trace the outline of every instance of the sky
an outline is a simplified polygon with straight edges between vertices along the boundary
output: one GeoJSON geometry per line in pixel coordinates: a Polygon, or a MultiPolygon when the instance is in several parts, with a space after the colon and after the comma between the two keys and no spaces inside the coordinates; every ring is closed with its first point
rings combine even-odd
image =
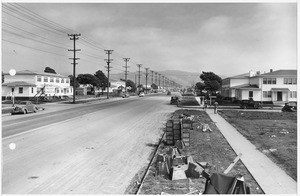
{"type": "Polygon", "coordinates": [[[130,73],[138,71],[137,64],[142,64],[141,69],[148,68],[157,72],[167,70],[179,70],[199,73],[211,71],[223,77],[228,77],[254,71],[267,72],[271,69],[275,70],[284,69],[297,69],[297,3],[211,3],[195,2],[193,3],[2,3],[2,71],[7,72],[11,69],[22,70],[26,69],[41,72],[47,67],[52,67],[57,73],[68,75],[73,74],[73,67],[72,62],[73,52],[68,50],[74,47],[74,42],[68,34],[81,34],[75,42],[76,48],[81,50],[76,53],[77,61],[76,74],[87,73],[94,73],[99,70],[106,72],[106,61],[108,57],[104,50],[113,50],[111,56],[111,73],[119,73],[125,71],[123,58],[130,58],[128,64],[130,73]]]}

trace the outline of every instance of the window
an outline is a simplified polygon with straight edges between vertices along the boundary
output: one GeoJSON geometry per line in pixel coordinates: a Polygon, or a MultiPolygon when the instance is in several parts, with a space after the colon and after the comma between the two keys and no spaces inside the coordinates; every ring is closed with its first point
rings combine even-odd
{"type": "Polygon", "coordinates": [[[56,78],[56,83],[59,83],[59,78],[56,78]]]}
{"type": "Polygon", "coordinates": [[[61,79],[61,83],[64,83],[64,79],[61,79]]]}
{"type": "Polygon", "coordinates": [[[32,87],[31,92],[34,93],[34,88],[33,89],[32,87]]]}
{"type": "Polygon", "coordinates": [[[276,78],[263,78],[263,84],[276,84],[276,78]]]}
{"type": "Polygon", "coordinates": [[[253,91],[249,91],[249,98],[252,97],[253,97],[253,91]]]}
{"type": "Polygon", "coordinates": [[[54,82],[54,78],[51,77],[50,80],[50,82],[54,82]]]}
{"type": "Polygon", "coordinates": [[[19,87],[19,94],[23,94],[23,87],[19,87]]]}
{"type": "Polygon", "coordinates": [[[57,89],[57,93],[59,93],[59,89],[57,89]]]}
{"type": "Polygon", "coordinates": [[[266,98],[271,98],[272,96],[271,97],[272,92],[270,91],[263,91],[263,97],[266,98]]]}
{"type": "Polygon", "coordinates": [[[295,78],[284,78],[284,84],[297,84],[297,79],[295,78]]]}
{"type": "Polygon", "coordinates": [[[69,83],[69,79],[66,79],[66,83],[69,83]]]}
{"type": "Polygon", "coordinates": [[[61,93],[63,93],[63,90],[61,90],[61,93]]]}
{"type": "Polygon", "coordinates": [[[42,81],[41,76],[37,76],[37,82],[41,82],[42,81]]]}
{"type": "Polygon", "coordinates": [[[44,82],[48,82],[48,77],[44,77],[44,82]]]}
{"type": "Polygon", "coordinates": [[[290,91],[290,98],[297,98],[297,91],[290,91]]]}

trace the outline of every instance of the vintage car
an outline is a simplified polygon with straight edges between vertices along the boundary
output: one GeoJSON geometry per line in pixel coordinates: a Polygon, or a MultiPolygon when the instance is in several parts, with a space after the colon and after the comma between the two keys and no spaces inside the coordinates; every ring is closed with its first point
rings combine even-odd
{"type": "Polygon", "coordinates": [[[145,93],[144,92],[140,92],[139,95],[139,97],[144,97],[145,95],[145,93]]]}
{"type": "Polygon", "coordinates": [[[174,105],[172,104],[177,105],[179,101],[179,97],[175,96],[172,96],[170,102],[171,105],[174,105]]]}
{"type": "Polygon", "coordinates": [[[285,103],[284,107],[282,108],[282,112],[297,112],[297,102],[287,102],[289,103],[285,103]]]}
{"type": "Polygon", "coordinates": [[[256,101],[253,100],[253,99],[250,99],[246,100],[241,100],[240,104],[240,108],[244,109],[248,109],[252,108],[257,109],[262,108],[262,104],[260,102],[256,101]]]}
{"type": "Polygon", "coordinates": [[[26,114],[32,112],[37,112],[35,111],[40,110],[30,101],[22,101],[20,102],[14,106],[14,107],[11,113],[12,115],[15,114],[26,114]]]}

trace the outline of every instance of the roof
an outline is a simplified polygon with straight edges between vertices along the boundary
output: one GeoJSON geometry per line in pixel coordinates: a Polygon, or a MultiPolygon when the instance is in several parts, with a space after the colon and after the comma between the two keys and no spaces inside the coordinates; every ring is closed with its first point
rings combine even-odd
{"type": "Polygon", "coordinates": [[[271,91],[291,91],[287,88],[271,88],[271,91]]]}
{"type": "Polygon", "coordinates": [[[240,85],[231,87],[231,88],[238,89],[251,89],[260,90],[260,89],[257,85],[253,85],[245,84],[244,85],[240,85]]]}
{"type": "MultiPolygon", "coordinates": [[[[27,70],[20,70],[22,71],[18,71],[17,70],[16,75],[40,75],[45,76],[62,77],[68,78],[69,77],[64,75],[51,73],[42,72],[38,72],[27,70]]],[[[4,75],[11,75],[8,73],[4,73],[4,75]]]]}
{"type": "Polygon", "coordinates": [[[249,73],[246,73],[242,74],[230,77],[224,78],[227,79],[240,79],[249,78],[249,73]]]}
{"type": "Polygon", "coordinates": [[[297,76],[297,70],[278,70],[276,71],[270,72],[263,74],[260,75],[262,76],[297,76]]]}
{"type": "Polygon", "coordinates": [[[28,83],[23,81],[17,81],[13,82],[10,82],[1,84],[4,86],[12,87],[19,86],[36,86],[36,85],[32,83],[28,83]]]}

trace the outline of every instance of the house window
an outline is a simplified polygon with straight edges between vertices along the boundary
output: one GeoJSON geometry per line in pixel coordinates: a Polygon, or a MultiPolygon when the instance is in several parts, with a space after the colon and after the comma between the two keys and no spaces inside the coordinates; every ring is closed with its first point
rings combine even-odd
{"type": "Polygon", "coordinates": [[[50,80],[50,82],[54,83],[52,82],[54,82],[54,78],[51,77],[50,80]]]}
{"type": "Polygon", "coordinates": [[[59,89],[57,89],[57,93],[59,93],[59,89]]]}
{"type": "Polygon", "coordinates": [[[41,82],[42,81],[41,76],[37,76],[37,82],[41,82]]]}
{"type": "Polygon", "coordinates": [[[44,82],[48,82],[48,77],[44,77],[44,82]]]}
{"type": "Polygon", "coordinates": [[[64,83],[64,79],[61,79],[61,83],[64,83]]]}
{"type": "Polygon", "coordinates": [[[290,91],[290,98],[297,98],[297,91],[290,91]]]}
{"type": "Polygon", "coordinates": [[[23,94],[23,87],[19,87],[19,94],[23,94]]]}
{"type": "Polygon", "coordinates": [[[297,84],[297,79],[295,78],[284,78],[284,84],[297,84]]]}
{"type": "Polygon", "coordinates": [[[263,91],[263,97],[266,98],[271,98],[272,96],[271,97],[272,92],[270,91],[263,91]]]}
{"type": "Polygon", "coordinates": [[[31,90],[32,94],[34,92],[34,88],[32,88],[31,90]]]}
{"type": "Polygon", "coordinates": [[[69,83],[69,79],[66,79],[66,83],[69,83]]]}
{"type": "Polygon", "coordinates": [[[263,84],[276,84],[276,78],[263,78],[263,84]]]}
{"type": "Polygon", "coordinates": [[[56,83],[59,83],[59,78],[56,78],[56,83]]]}
{"type": "Polygon", "coordinates": [[[63,89],[62,88],[61,93],[63,93],[63,89]]]}
{"type": "Polygon", "coordinates": [[[253,97],[253,91],[249,91],[249,98],[253,97]]]}

